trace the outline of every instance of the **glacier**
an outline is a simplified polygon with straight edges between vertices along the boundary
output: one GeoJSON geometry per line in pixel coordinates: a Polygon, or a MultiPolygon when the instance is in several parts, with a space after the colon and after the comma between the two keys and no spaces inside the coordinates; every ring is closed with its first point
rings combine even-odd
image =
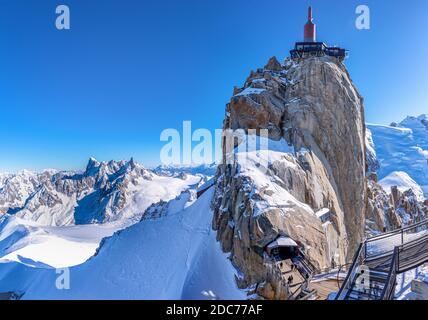
{"type": "Polygon", "coordinates": [[[371,131],[376,153],[380,166],[377,172],[380,180],[395,172],[406,172],[423,190],[425,197],[428,197],[428,115],[425,114],[418,117],[409,116],[398,124],[394,123],[389,126],[368,123],[367,128],[371,131]]]}

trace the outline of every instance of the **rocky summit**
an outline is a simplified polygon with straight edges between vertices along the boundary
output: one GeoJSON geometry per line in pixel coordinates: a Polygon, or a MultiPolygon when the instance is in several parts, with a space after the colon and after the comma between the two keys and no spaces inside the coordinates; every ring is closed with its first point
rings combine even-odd
{"type": "MultiPolygon", "coordinates": [[[[238,282],[241,287],[255,287],[259,296],[266,298],[281,298],[277,279],[272,280],[266,265],[266,250],[268,245],[280,237],[289,237],[297,243],[316,271],[326,270],[350,262],[358,246],[365,236],[366,224],[372,224],[367,229],[376,232],[392,229],[401,225],[402,221],[396,212],[403,209],[403,195],[389,196],[370,176],[379,166],[370,132],[366,131],[363,100],[351,79],[344,64],[337,58],[324,56],[305,59],[298,61],[288,59],[283,63],[272,57],[265,67],[251,72],[243,87],[234,89],[234,93],[226,109],[224,129],[243,130],[250,134],[249,129],[267,129],[269,134],[268,170],[264,173],[256,163],[235,154],[234,162],[220,165],[216,177],[216,189],[212,205],[214,212],[213,226],[224,251],[231,253],[231,260],[240,273],[238,282]]],[[[236,146],[252,138],[248,136],[240,139],[236,146]]],[[[408,212],[412,211],[409,205],[404,205],[408,212]]]]}

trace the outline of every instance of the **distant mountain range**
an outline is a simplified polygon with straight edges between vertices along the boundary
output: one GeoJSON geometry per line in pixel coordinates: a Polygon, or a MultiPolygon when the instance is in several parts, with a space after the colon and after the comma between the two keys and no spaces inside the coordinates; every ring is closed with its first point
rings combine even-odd
{"type": "Polygon", "coordinates": [[[0,213],[5,213],[43,225],[62,226],[112,222],[122,220],[139,220],[149,206],[161,200],[166,201],[173,199],[185,189],[194,188],[200,183],[205,182],[206,177],[205,173],[214,174],[215,167],[205,168],[201,166],[196,168],[174,167],[160,167],[153,171],[145,168],[133,160],[127,161],[121,161],[99,162],[91,157],[84,172],[58,172],[51,170],[38,173],[23,171],[17,174],[6,174],[0,175],[0,213]]]}

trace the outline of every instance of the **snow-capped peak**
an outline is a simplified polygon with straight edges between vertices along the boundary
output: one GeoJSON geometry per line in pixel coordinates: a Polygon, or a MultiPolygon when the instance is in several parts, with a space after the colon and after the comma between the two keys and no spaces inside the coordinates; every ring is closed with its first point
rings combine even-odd
{"type": "Polygon", "coordinates": [[[424,199],[423,192],[421,188],[406,172],[401,171],[393,172],[386,177],[379,181],[379,183],[385,191],[389,194],[391,193],[391,187],[397,187],[402,193],[408,190],[412,190],[415,195],[420,202],[424,199]]]}
{"type": "Polygon", "coordinates": [[[400,124],[400,126],[405,127],[412,129],[416,129],[428,130],[428,114],[423,114],[417,117],[411,116],[407,116],[400,124]]]}
{"type": "Polygon", "coordinates": [[[96,158],[91,157],[88,162],[88,163],[86,167],[85,173],[87,173],[89,175],[97,169],[101,164],[100,162],[95,159],[96,158]]]}

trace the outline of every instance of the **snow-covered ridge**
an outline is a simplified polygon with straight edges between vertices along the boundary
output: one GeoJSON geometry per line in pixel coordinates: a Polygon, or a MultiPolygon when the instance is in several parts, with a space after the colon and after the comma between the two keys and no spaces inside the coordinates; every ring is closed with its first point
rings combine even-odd
{"type": "Polygon", "coordinates": [[[428,114],[423,114],[417,117],[411,116],[407,116],[400,124],[400,126],[404,127],[408,127],[414,129],[412,130],[417,129],[428,130],[428,114]]]}
{"type": "Polygon", "coordinates": [[[404,192],[408,190],[412,190],[416,197],[418,201],[424,201],[424,194],[422,188],[405,172],[397,171],[393,172],[386,177],[380,180],[379,183],[386,193],[390,195],[392,187],[397,187],[399,191],[404,192]]]}

